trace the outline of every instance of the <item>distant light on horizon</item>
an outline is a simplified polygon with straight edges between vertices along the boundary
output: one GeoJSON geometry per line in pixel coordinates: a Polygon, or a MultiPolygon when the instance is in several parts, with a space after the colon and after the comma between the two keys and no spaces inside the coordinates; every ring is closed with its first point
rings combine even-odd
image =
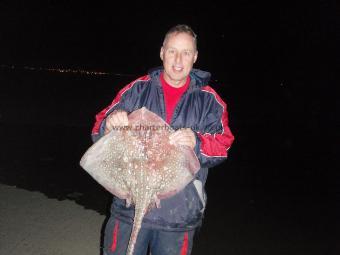
{"type": "Polygon", "coordinates": [[[86,75],[99,76],[103,75],[112,76],[135,76],[137,75],[122,73],[107,72],[99,71],[94,71],[82,69],[59,68],[36,67],[30,66],[22,66],[10,65],[2,64],[0,67],[3,69],[7,69],[18,70],[22,69],[24,70],[35,71],[39,72],[40,71],[49,72],[64,73],[75,74],[86,75]]]}

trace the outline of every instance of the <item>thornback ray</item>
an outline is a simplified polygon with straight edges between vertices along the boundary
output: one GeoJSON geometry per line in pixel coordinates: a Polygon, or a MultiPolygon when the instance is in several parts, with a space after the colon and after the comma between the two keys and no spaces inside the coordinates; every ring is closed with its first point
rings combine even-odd
{"type": "Polygon", "coordinates": [[[200,168],[200,164],[193,150],[186,146],[176,146],[169,143],[169,137],[174,131],[164,120],[144,107],[135,111],[128,115],[128,119],[129,125],[124,127],[117,127],[101,138],[87,150],[81,159],[80,164],[94,179],[113,195],[126,200],[126,206],[135,206],[135,212],[133,226],[126,255],[132,255],[139,231],[141,227],[143,218],[147,212],[156,206],[160,207],[160,200],[174,195],[184,188],[189,182],[193,180],[194,176],[200,168]]]}

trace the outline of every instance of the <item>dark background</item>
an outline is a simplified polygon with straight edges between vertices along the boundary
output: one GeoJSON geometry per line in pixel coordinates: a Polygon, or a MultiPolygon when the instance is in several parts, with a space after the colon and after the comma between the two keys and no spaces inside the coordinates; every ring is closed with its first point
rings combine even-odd
{"type": "Polygon", "coordinates": [[[289,3],[285,2],[257,3],[250,1],[226,2],[224,6],[210,2],[203,5],[186,2],[130,3],[115,4],[51,1],[28,3],[17,3],[2,1],[0,5],[0,182],[31,190],[38,190],[53,198],[74,200],[85,207],[107,215],[110,196],[78,166],[79,158],[91,144],[90,133],[95,114],[110,103],[117,91],[132,80],[145,74],[149,68],[160,65],[159,52],[165,32],[172,26],[181,23],[189,24],[198,35],[199,60],[194,67],[212,72],[211,86],[227,101],[231,129],[236,139],[225,163],[211,170],[207,183],[208,203],[204,224],[196,238],[193,254],[336,254],[339,249],[338,217],[339,213],[339,176],[335,162],[339,123],[336,119],[337,100],[334,67],[337,63],[335,48],[335,3],[325,1],[289,3]],[[105,75],[61,71],[66,69],[105,72],[105,75]],[[47,71],[48,67],[59,71],[47,71]]]}

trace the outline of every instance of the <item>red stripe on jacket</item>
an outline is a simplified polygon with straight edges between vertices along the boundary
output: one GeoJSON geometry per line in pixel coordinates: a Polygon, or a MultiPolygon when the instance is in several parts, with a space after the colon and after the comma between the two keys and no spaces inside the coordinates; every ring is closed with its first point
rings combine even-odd
{"type": "Polygon", "coordinates": [[[227,157],[228,151],[231,145],[234,140],[234,137],[229,128],[228,123],[228,119],[227,106],[217,93],[209,86],[205,86],[200,89],[203,91],[212,94],[217,102],[220,104],[223,109],[221,121],[222,129],[223,127],[222,133],[217,133],[213,134],[207,133],[198,133],[198,136],[201,141],[201,146],[200,150],[203,155],[209,157],[227,157]]]}
{"type": "Polygon", "coordinates": [[[111,249],[110,247],[111,252],[114,252],[116,250],[117,246],[117,242],[119,227],[119,222],[116,218],[115,223],[115,224],[113,232],[112,242],[111,249]]]}
{"type": "Polygon", "coordinates": [[[183,242],[181,250],[180,255],[187,255],[188,251],[188,232],[185,232],[184,235],[183,242]]]}
{"type": "Polygon", "coordinates": [[[92,130],[92,134],[98,134],[99,132],[100,126],[104,118],[106,117],[107,113],[121,101],[122,97],[126,91],[127,92],[130,89],[139,81],[146,81],[150,79],[149,75],[145,75],[145,76],[139,78],[133,81],[120,90],[117,95],[112,102],[111,105],[110,105],[98,113],[95,118],[96,120],[94,126],[92,130]]]}

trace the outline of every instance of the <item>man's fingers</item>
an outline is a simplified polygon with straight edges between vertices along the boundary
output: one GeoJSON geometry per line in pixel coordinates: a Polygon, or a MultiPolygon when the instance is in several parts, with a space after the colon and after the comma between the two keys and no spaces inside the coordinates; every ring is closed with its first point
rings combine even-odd
{"type": "Polygon", "coordinates": [[[190,136],[194,137],[194,134],[192,130],[188,128],[184,128],[186,129],[181,129],[176,131],[172,134],[170,135],[170,139],[178,139],[176,138],[186,136],[190,136]]]}
{"type": "Polygon", "coordinates": [[[116,111],[118,112],[114,112],[112,115],[113,124],[119,126],[123,126],[128,125],[128,120],[127,113],[122,111],[116,111]]]}
{"type": "Polygon", "coordinates": [[[183,132],[180,130],[177,131],[173,133],[169,136],[170,143],[174,143],[172,144],[177,143],[175,142],[183,136],[183,132]]]}
{"type": "Polygon", "coordinates": [[[119,112],[118,116],[119,118],[119,124],[120,122],[123,126],[127,126],[128,124],[128,119],[127,112],[123,111],[125,112],[119,112]]]}
{"type": "Polygon", "coordinates": [[[127,112],[123,111],[113,111],[106,119],[106,124],[105,129],[106,127],[106,133],[110,131],[115,127],[123,126],[127,126],[128,124],[128,117],[127,112]]]}
{"type": "Polygon", "coordinates": [[[196,144],[196,139],[194,134],[192,130],[188,128],[184,129],[182,129],[178,130],[172,134],[171,134],[169,138],[169,142],[172,144],[180,145],[184,145],[194,148],[196,144]]]}
{"type": "Polygon", "coordinates": [[[113,113],[111,118],[113,122],[111,123],[118,126],[120,126],[128,125],[128,120],[127,113],[122,111],[118,111],[114,113],[113,113]]]}

